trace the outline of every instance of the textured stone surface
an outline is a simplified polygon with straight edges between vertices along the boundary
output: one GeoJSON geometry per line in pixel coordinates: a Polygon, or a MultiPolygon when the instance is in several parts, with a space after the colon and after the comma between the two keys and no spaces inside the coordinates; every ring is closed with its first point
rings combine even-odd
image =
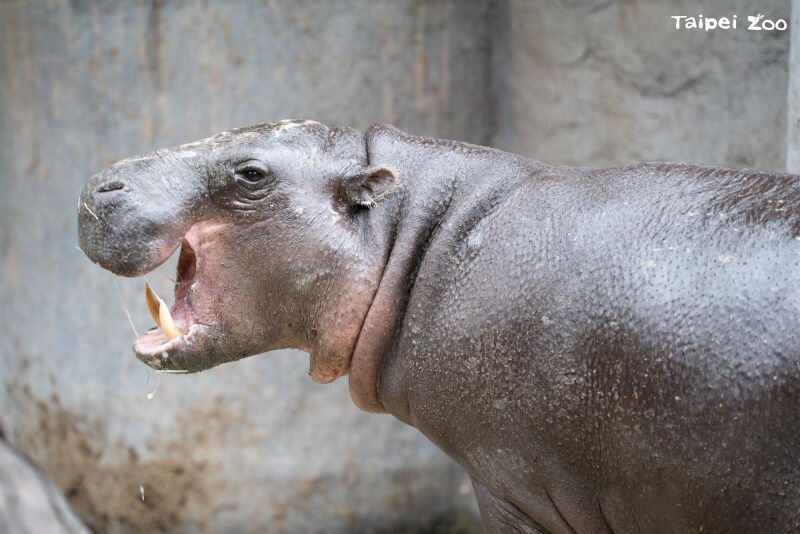
{"type": "Polygon", "coordinates": [[[786,141],[786,97],[789,32],[747,32],[746,16],[762,12],[769,18],[789,20],[789,0],[766,2],[714,0],[702,2],[642,0],[542,1],[511,0],[505,39],[495,47],[508,73],[503,77],[501,106],[494,143],[500,147],[551,163],[599,166],[651,160],[670,160],[783,171],[786,141]],[[717,17],[738,15],[737,30],[677,31],[671,15],[702,15],[717,17]]]}

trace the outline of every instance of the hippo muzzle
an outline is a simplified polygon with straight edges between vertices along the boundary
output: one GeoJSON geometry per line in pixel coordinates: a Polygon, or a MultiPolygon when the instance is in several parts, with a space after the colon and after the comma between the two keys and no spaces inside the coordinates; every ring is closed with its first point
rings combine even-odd
{"type": "Polygon", "coordinates": [[[189,232],[208,213],[207,191],[198,175],[200,166],[195,162],[194,151],[162,149],[150,154],[120,161],[90,179],[80,196],[78,210],[79,246],[93,262],[117,275],[131,277],[142,276],[159,266],[181,246],[172,308],[151,312],[158,325],[141,336],[134,344],[134,351],[139,359],[156,369],[182,371],[202,370],[222,362],[216,353],[219,336],[211,326],[199,323],[188,298],[197,274],[197,257],[195,249],[200,231],[189,232]],[[177,334],[168,336],[167,321],[177,334]]]}
{"type": "Polygon", "coordinates": [[[140,276],[159,266],[174,252],[197,215],[191,208],[201,203],[195,201],[199,187],[193,187],[194,180],[186,180],[186,173],[176,176],[176,162],[182,158],[172,154],[166,149],[151,154],[118,162],[92,178],[85,187],[79,198],[78,221],[79,246],[91,260],[107,270],[122,276],[140,276]],[[161,176],[157,181],[152,176],[161,176]]]}

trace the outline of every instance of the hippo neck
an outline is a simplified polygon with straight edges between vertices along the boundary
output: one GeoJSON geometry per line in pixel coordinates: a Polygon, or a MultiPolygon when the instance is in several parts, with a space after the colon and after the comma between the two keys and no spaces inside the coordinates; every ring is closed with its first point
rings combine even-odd
{"type": "Polygon", "coordinates": [[[495,198],[504,195],[542,163],[497,150],[465,143],[411,136],[389,125],[379,124],[371,126],[366,135],[369,165],[387,165],[399,171],[399,185],[390,197],[372,210],[373,234],[384,255],[385,261],[379,284],[361,328],[350,362],[349,384],[352,401],[364,411],[386,414],[387,410],[381,399],[379,377],[384,359],[390,357],[393,341],[401,329],[406,306],[420,266],[443,221],[455,218],[477,221],[492,207],[495,198]]]}

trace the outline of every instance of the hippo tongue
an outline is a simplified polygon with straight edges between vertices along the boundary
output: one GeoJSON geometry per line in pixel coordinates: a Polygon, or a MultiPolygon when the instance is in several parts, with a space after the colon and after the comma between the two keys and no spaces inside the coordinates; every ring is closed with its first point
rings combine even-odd
{"type": "Polygon", "coordinates": [[[171,340],[181,335],[180,330],[176,327],[169,309],[165,302],[161,298],[156,295],[147,282],[145,283],[145,294],[147,306],[152,317],[158,326],[160,326],[167,338],[171,340]]]}

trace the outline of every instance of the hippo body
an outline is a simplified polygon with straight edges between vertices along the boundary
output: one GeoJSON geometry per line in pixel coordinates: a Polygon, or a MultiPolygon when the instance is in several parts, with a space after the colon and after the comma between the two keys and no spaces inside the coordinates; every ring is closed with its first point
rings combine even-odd
{"type": "Polygon", "coordinates": [[[362,410],[390,413],[421,431],[470,473],[487,532],[774,532],[800,529],[800,208],[800,182],[796,176],[680,164],[650,163],[610,169],[555,167],[501,151],[458,142],[418,138],[386,125],[375,125],[365,133],[303,121],[282,121],[229,132],[205,140],[118,163],[92,179],[80,199],[80,246],[96,263],[119,274],[140,275],[156,267],[182,242],[179,277],[173,314],[185,335],[166,342],[155,329],[136,341],[136,355],[153,367],[196,371],[266,350],[293,346],[311,352],[311,377],[323,383],[348,373],[352,398],[362,410]]]}

